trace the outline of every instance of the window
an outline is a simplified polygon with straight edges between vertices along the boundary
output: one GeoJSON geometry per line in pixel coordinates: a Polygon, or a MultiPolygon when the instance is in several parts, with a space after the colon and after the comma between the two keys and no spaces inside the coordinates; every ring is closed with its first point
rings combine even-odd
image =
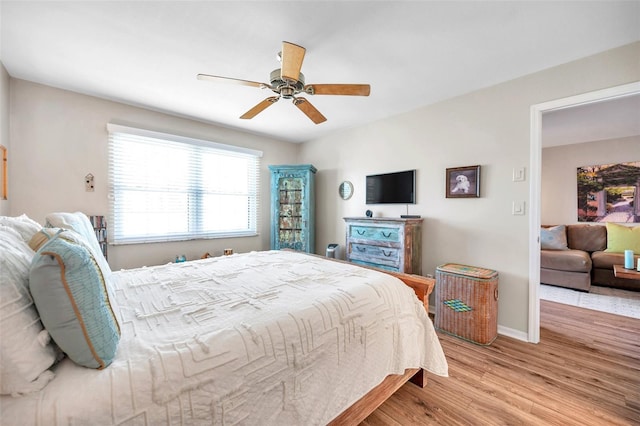
{"type": "Polygon", "coordinates": [[[113,244],[172,241],[224,237],[257,236],[259,227],[259,177],[261,152],[237,147],[112,124],[108,124],[109,142],[110,211],[113,244]]]}

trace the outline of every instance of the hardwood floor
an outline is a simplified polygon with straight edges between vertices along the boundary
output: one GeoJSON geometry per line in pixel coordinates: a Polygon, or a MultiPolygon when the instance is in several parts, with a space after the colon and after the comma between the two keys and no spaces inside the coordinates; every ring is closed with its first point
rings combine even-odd
{"type": "Polygon", "coordinates": [[[491,346],[479,346],[445,334],[439,334],[449,365],[449,378],[444,378],[428,374],[428,383],[424,390],[408,382],[363,422],[359,426],[399,425],[640,425],[640,320],[541,300],[541,343],[534,345],[499,335],[491,346]]]}

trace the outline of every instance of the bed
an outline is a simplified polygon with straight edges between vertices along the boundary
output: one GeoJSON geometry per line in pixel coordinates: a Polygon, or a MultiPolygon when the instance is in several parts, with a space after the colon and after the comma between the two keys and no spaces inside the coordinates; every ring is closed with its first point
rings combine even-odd
{"type": "Polygon", "coordinates": [[[112,361],[102,369],[85,368],[65,356],[46,370],[54,375],[42,389],[14,396],[3,395],[0,400],[0,418],[2,425],[67,425],[74,424],[121,425],[193,424],[246,425],[293,425],[354,424],[361,420],[392,392],[413,376],[419,385],[425,372],[447,376],[447,363],[424,305],[430,289],[429,283],[419,277],[388,273],[292,251],[263,251],[112,272],[108,281],[110,302],[119,327],[120,338],[112,361]]]}

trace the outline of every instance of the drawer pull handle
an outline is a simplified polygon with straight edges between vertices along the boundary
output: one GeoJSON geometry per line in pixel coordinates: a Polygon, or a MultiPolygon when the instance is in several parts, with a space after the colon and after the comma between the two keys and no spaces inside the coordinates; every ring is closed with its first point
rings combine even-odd
{"type": "Polygon", "coordinates": [[[356,247],[356,249],[360,252],[366,252],[366,248],[360,247],[356,247]]]}
{"type": "Polygon", "coordinates": [[[365,235],[366,231],[364,230],[360,230],[356,229],[356,232],[360,235],[365,235]]]}
{"type": "Polygon", "coordinates": [[[388,238],[393,234],[390,232],[389,231],[388,235],[383,231],[381,231],[382,235],[386,238],[388,238]]]}
{"type": "Polygon", "coordinates": [[[382,254],[383,252],[384,256],[389,257],[393,254],[393,251],[389,251],[389,253],[388,253],[383,250],[382,249],[382,254]]]}

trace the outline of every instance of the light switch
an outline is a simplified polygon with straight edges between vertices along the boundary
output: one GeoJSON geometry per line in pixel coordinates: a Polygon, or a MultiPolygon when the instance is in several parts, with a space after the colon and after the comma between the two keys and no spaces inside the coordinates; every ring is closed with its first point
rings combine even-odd
{"type": "Polygon", "coordinates": [[[515,215],[524,215],[525,213],[525,201],[513,201],[512,208],[512,214],[515,215]]]}
{"type": "Polygon", "coordinates": [[[514,168],[513,171],[512,180],[515,182],[521,181],[525,181],[526,177],[525,173],[527,168],[523,167],[518,167],[520,168],[514,168]]]}

